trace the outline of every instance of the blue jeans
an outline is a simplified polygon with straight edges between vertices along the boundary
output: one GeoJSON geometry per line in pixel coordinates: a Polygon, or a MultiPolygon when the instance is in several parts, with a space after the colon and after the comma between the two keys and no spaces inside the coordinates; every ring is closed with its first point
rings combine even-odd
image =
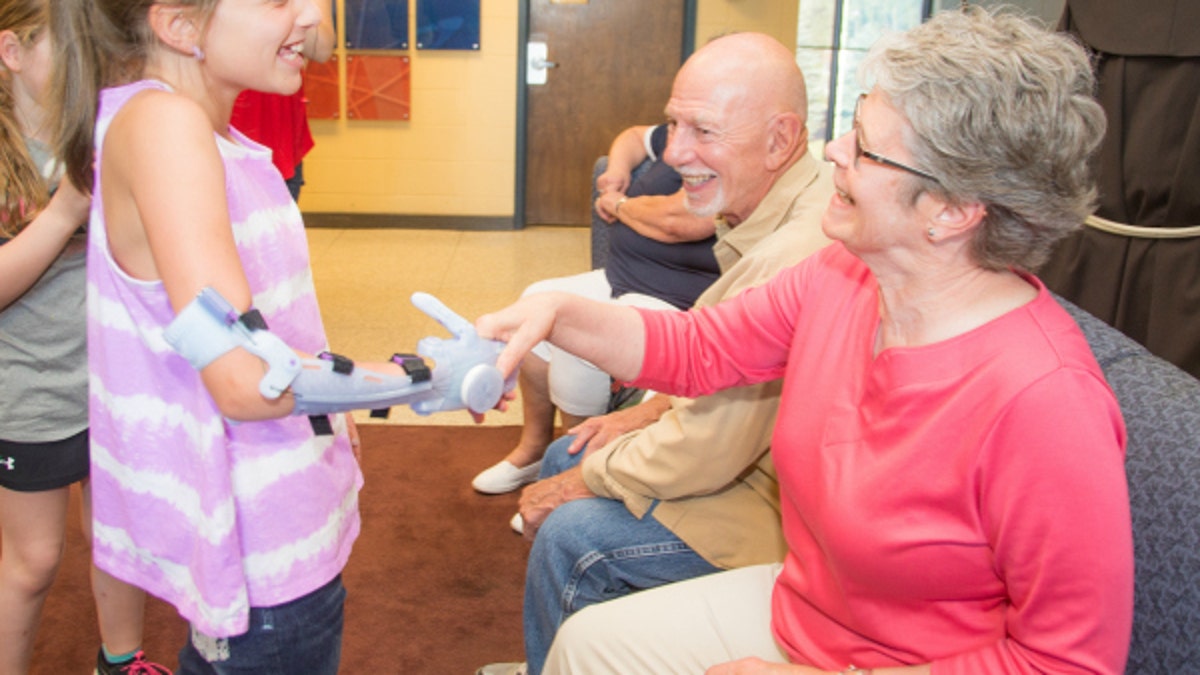
{"type": "Polygon", "coordinates": [[[346,593],[340,575],[324,586],[298,599],[272,607],[251,607],[249,632],[229,639],[216,639],[199,636],[200,650],[190,637],[180,652],[178,675],[291,675],[301,673],[308,675],[336,675],[339,667],[343,626],[343,607],[346,593]],[[211,662],[201,653],[201,649],[221,653],[211,662]]]}
{"type": "MultiPolygon", "coordinates": [[[[549,648],[560,625],[572,614],[587,606],[642,590],[719,571],[648,514],[640,520],[632,515],[622,502],[604,498],[572,500],[555,509],[538,530],[528,559],[524,606],[524,629],[526,657],[531,675],[541,674],[549,648]]],[[[541,470],[542,479],[579,464],[583,453],[572,456],[565,451],[574,437],[566,435],[548,446],[541,470]]]]}

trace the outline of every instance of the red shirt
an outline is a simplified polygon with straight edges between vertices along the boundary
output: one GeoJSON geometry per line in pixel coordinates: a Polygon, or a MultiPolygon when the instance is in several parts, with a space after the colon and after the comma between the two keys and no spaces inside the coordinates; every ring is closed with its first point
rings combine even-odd
{"type": "Polygon", "coordinates": [[[1124,462],[1125,431],[1120,409],[1076,324],[1034,277],[1025,278],[1040,291],[1034,301],[963,334],[935,344],[873,351],[880,318],[876,279],[858,258],[836,243],[768,283],[714,307],[686,312],[642,312],[648,342],[637,386],[694,396],[723,387],[785,377],[771,452],[780,483],[782,520],[789,551],[771,599],[774,637],[795,662],[838,671],[851,663],[864,668],[933,662],[933,673],[1122,672],[1130,639],[1133,608],[1133,546],[1124,462]]]}
{"type": "Polygon", "coordinates": [[[253,140],[272,150],[272,161],[286,181],[294,176],[295,168],[314,145],[306,115],[306,102],[303,85],[297,92],[288,96],[258,92],[249,90],[243,91],[235,102],[231,125],[253,140]]]}

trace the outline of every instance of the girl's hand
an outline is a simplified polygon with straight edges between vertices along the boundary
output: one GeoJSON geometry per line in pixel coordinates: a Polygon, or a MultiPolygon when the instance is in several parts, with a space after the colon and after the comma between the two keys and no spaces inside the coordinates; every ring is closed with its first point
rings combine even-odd
{"type": "Polygon", "coordinates": [[[362,466],[361,441],[359,433],[354,419],[351,413],[348,412],[343,414],[346,425],[352,452],[356,460],[360,467],[362,466]]]}
{"type": "Polygon", "coordinates": [[[67,237],[76,230],[88,220],[91,202],[90,196],[78,190],[68,177],[64,176],[55,192],[44,209],[44,213],[53,215],[58,225],[62,227],[67,237]]]}

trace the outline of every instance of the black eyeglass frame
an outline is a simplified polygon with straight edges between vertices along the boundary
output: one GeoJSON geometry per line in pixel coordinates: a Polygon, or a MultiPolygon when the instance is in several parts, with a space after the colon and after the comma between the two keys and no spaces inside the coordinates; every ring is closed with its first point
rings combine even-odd
{"type": "Polygon", "coordinates": [[[863,141],[862,128],[860,117],[861,105],[867,94],[863,93],[858,96],[855,106],[853,120],[853,128],[855,135],[855,156],[856,162],[859,157],[865,157],[880,164],[908,172],[934,182],[940,185],[941,181],[937,177],[930,173],[865,149],[863,141]]]}

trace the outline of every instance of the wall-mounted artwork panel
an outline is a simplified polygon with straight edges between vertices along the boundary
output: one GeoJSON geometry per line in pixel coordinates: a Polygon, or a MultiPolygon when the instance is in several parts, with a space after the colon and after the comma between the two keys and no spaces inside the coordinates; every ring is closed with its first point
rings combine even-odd
{"type": "Polygon", "coordinates": [[[409,50],[409,0],[344,0],[345,20],[345,46],[350,49],[393,50],[409,50]]]}
{"type": "Polygon", "coordinates": [[[418,49],[465,50],[480,50],[480,0],[417,0],[417,29],[416,40],[418,49]]]}
{"type": "Polygon", "coordinates": [[[410,57],[405,55],[350,53],[346,59],[347,118],[351,120],[409,120],[411,107],[411,78],[410,57]]]}
{"type": "Polygon", "coordinates": [[[338,58],[335,53],[326,63],[308,62],[305,73],[305,95],[307,102],[307,114],[310,119],[336,119],[340,118],[339,101],[339,85],[338,58]]]}

